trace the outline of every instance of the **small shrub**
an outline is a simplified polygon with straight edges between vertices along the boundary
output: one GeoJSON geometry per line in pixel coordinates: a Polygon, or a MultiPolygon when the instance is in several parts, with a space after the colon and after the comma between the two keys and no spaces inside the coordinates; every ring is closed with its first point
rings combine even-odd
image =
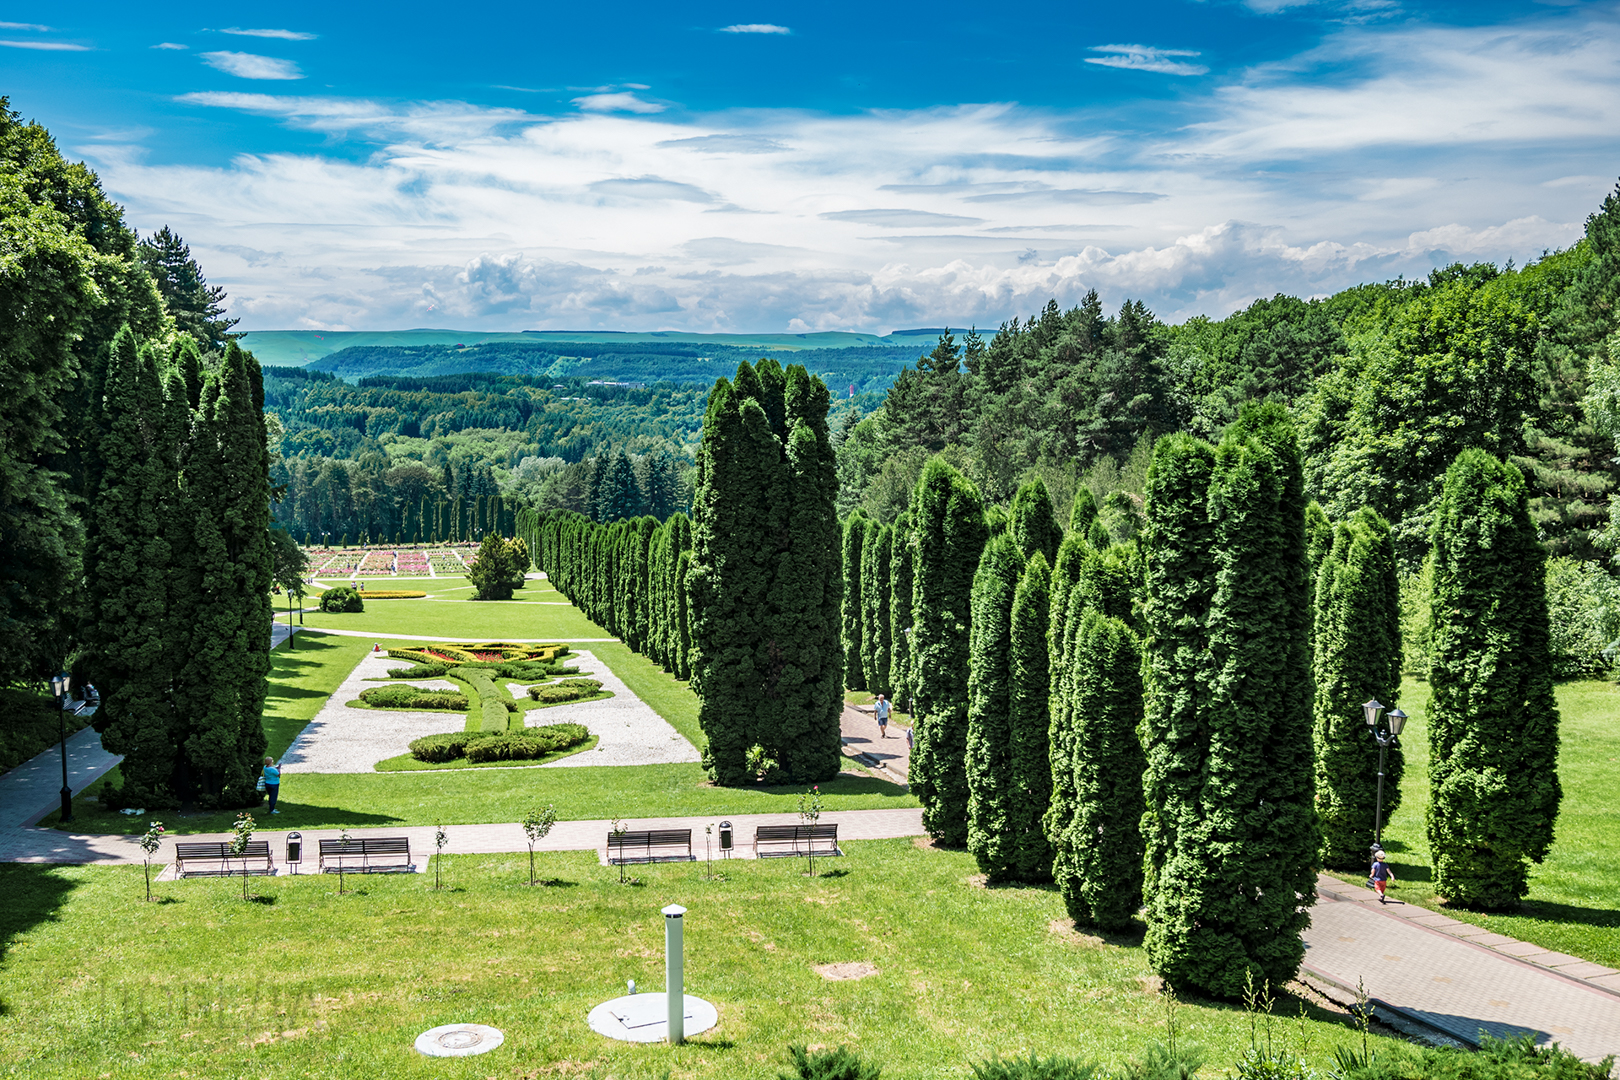
{"type": "Polygon", "coordinates": [[[389,678],[404,679],[429,678],[442,677],[449,671],[449,665],[437,664],[416,664],[411,667],[403,668],[391,668],[388,672],[389,678]]]}
{"type": "Polygon", "coordinates": [[[364,610],[364,602],[362,596],[357,590],[344,586],[338,586],[327,591],[320,597],[320,610],[327,613],[356,613],[364,610]]]}
{"type": "Polygon", "coordinates": [[[369,706],[388,709],[440,709],[460,711],[467,709],[469,703],[466,695],[451,691],[435,690],[407,685],[392,685],[366,689],[360,695],[361,700],[369,706]]]}
{"type": "Polygon", "coordinates": [[[762,745],[756,744],[747,751],[745,758],[745,768],[757,781],[769,785],[777,785],[786,781],[786,775],[780,767],[779,762],[770,756],[762,745]]]}
{"type": "Polygon", "coordinates": [[[533,760],[581,744],[589,738],[589,731],[581,724],[558,724],[526,729],[520,732],[458,732],[428,736],[412,741],[409,748],[413,758],[428,763],[447,763],[463,757],[472,762],[533,760]]]}
{"type": "Polygon", "coordinates": [[[585,679],[572,679],[556,684],[528,687],[527,693],[535,701],[548,704],[563,703],[589,698],[600,692],[602,684],[599,680],[585,679]]]}
{"type": "Polygon", "coordinates": [[[788,1052],[794,1072],[779,1074],[779,1080],[878,1080],[882,1071],[880,1065],[862,1059],[856,1052],[844,1046],[829,1050],[808,1051],[803,1045],[789,1045],[788,1052]]]}
{"type": "Polygon", "coordinates": [[[446,763],[464,756],[466,745],[472,740],[482,737],[482,733],[464,731],[426,736],[412,741],[409,745],[410,754],[418,760],[428,763],[446,763]]]}
{"type": "Polygon", "coordinates": [[[1607,1080],[1614,1063],[1613,1055],[1597,1063],[1586,1063],[1560,1046],[1538,1047],[1529,1032],[1519,1038],[1498,1040],[1486,1036],[1477,1052],[1449,1047],[1415,1049],[1407,1048],[1366,1057],[1359,1055],[1342,1055],[1334,1080],[1607,1080]]]}
{"type": "Polygon", "coordinates": [[[975,1080],[1090,1080],[1105,1075],[1096,1063],[1054,1055],[1043,1059],[1032,1052],[1028,1057],[994,1058],[978,1064],[970,1064],[975,1080]]]}

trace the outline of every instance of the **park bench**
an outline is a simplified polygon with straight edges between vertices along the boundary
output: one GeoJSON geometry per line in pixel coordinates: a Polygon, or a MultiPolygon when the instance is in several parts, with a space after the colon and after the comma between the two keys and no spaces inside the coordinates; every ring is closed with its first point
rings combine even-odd
{"type": "Polygon", "coordinates": [[[408,837],[376,837],[378,838],[320,839],[318,872],[329,873],[338,872],[340,868],[346,872],[415,872],[415,867],[411,857],[408,837]]]}
{"type": "Polygon", "coordinates": [[[757,827],[754,840],[755,858],[816,856],[821,857],[843,856],[837,842],[837,823],[826,824],[762,825],[757,827]]]}
{"type": "Polygon", "coordinates": [[[607,846],[608,865],[617,865],[687,861],[695,861],[691,846],[691,829],[686,829],[627,831],[609,834],[607,846]]]}
{"type": "Polygon", "coordinates": [[[197,876],[230,876],[238,874],[271,875],[274,870],[268,841],[249,841],[241,855],[232,854],[229,841],[176,842],[175,849],[176,877],[183,878],[197,876]]]}

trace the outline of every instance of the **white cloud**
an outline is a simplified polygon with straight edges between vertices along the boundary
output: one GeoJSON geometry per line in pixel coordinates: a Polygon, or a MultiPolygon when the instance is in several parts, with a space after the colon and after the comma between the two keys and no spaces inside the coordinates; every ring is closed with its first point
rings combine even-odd
{"type": "Polygon", "coordinates": [[[40,41],[0,40],[0,46],[21,49],[41,51],[62,51],[77,52],[90,51],[89,47],[83,45],[63,42],[40,41]]]}
{"type": "Polygon", "coordinates": [[[1196,57],[1202,54],[1195,50],[1167,49],[1138,45],[1102,45],[1091,47],[1090,51],[1108,54],[1101,57],[1086,58],[1085,62],[1102,66],[1182,76],[1195,76],[1205,74],[1209,71],[1208,66],[1169,59],[1173,57],[1196,57]]]}
{"type": "Polygon", "coordinates": [[[186,238],[245,326],[691,329],[717,331],[853,329],[996,322],[1098,289],[1109,305],[1140,297],[1164,318],[1222,314],[1279,290],[1307,296],[1461,259],[1524,260],[1579,238],[1583,219],[1608,193],[1620,151],[1620,29],[1579,9],[1496,28],[1340,27],[1295,61],[1256,68],[1149,112],[1048,112],[999,103],[836,115],[788,109],[701,114],[588,109],[551,116],[455,101],[408,102],[218,91],[180,98],[191,107],[242,110],[330,136],[333,148],[244,156],[214,167],[152,163],[137,146],[104,142],[80,146],[143,231],[169,222],[186,238]]]}
{"type": "Polygon", "coordinates": [[[721,33],[742,34],[791,35],[791,29],[787,27],[773,24],[759,23],[750,23],[746,24],[734,24],[720,29],[721,33]]]}
{"type": "Polygon", "coordinates": [[[652,114],[664,111],[666,106],[656,103],[646,101],[629,92],[609,92],[592,94],[572,99],[572,103],[578,106],[582,110],[594,112],[626,112],[640,114],[652,114]]]}
{"type": "Polygon", "coordinates": [[[0,29],[45,32],[49,32],[52,28],[44,25],[36,24],[14,22],[0,21],[0,29]]]}
{"type": "Polygon", "coordinates": [[[149,48],[160,50],[186,50],[190,47],[184,44],[168,42],[161,42],[149,48]]]}
{"type": "Polygon", "coordinates": [[[317,35],[312,33],[300,32],[283,29],[255,29],[227,28],[219,31],[226,34],[268,39],[276,39],[292,41],[306,41],[316,39],[317,35]]]}
{"type": "Polygon", "coordinates": [[[216,51],[200,54],[200,58],[211,67],[237,77],[258,80],[295,80],[305,78],[297,64],[287,60],[246,53],[223,51],[216,51]]]}

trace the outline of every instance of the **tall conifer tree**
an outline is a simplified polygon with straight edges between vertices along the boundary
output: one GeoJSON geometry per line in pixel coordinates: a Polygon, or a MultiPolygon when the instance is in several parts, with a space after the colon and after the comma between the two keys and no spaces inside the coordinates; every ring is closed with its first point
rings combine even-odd
{"type": "Polygon", "coordinates": [[[893,527],[873,524],[868,530],[862,557],[862,666],[869,690],[874,694],[892,695],[893,691],[889,680],[891,639],[890,585],[893,527]]]}
{"type": "Polygon", "coordinates": [[[1011,630],[1015,595],[1025,564],[1015,540],[1004,532],[991,538],[985,547],[974,577],[971,602],[970,656],[965,768],[969,795],[967,845],[981,869],[991,881],[1007,880],[1015,874],[1017,839],[1012,822],[1015,799],[1012,751],[1012,675],[1011,630]]]}
{"type": "Polygon", "coordinates": [[[1050,602],[1050,572],[1045,556],[1038,550],[1030,555],[1014,597],[1011,619],[1010,662],[1011,771],[1013,787],[1008,821],[1013,834],[1012,876],[1029,883],[1051,879],[1052,853],[1042,820],[1051,800],[1051,771],[1049,758],[1050,678],[1047,638],[1050,602]]]}
{"type": "Polygon", "coordinates": [[[848,689],[865,690],[867,686],[862,654],[864,640],[862,578],[864,549],[870,524],[858,508],[844,523],[842,538],[843,593],[842,598],[842,636],[845,676],[848,689]]]}
{"type": "Polygon", "coordinates": [[[1481,450],[1465,450],[1448,470],[1433,530],[1433,695],[1427,714],[1430,754],[1429,845],[1435,861],[1435,891],[1455,904],[1484,909],[1511,909],[1527,894],[1529,864],[1542,862],[1551,846],[1562,793],[1557,770],[1559,715],[1554,695],[1545,576],[1545,556],[1529,513],[1527,487],[1519,470],[1481,450]]]}
{"type": "MultiPolygon", "coordinates": [[[[1314,740],[1316,751],[1316,806],[1326,865],[1349,870],[1364,865],[1375,830],[1377,778],[1371,766],[1379,754],[1364,719],[1362,704],[1374,698],[1391,710],[1396,709],[1400,690],[1402,656],[1399,593],[1394,547],[1388,525],[1372,508],[1363,508],[1333,530],[1330,550],[1321,558],[1316,575],[1314,740]]],[[[1397,745],[1387,751],[1383,804],[1384,820],[1398,807],[1404,754],[1397,745]]]]}
{"type": "Polygon", "coordinates": [[[988,534],[981,497],[972,483],[940,457],[929,459],[914,491],[911,506],[915,541],[913,602],[914,636],[915,745],[911,759],[911,787],[923,805],[923,827],[941,844],[960,847],[967,843],[968,797],[965,762],[968,704],[969,637],[971,622],[971,584],[988,534]]]}
{"type": "Polygon", "coordinates": [[[895,523],[891,546],[890,587],[890,660],[889,683],[896,706],[909,709],[913,693],[911,680],[912,660],[913,542],[910,516],[908,512],[901,515],[895,523]]]}
{"type": "Polygon", "coordinates": [[[1056,560],[1058,548],[1064,535],[1044,481],[1038,478],[1017,490],[1012,504],[1010,525],[1013,536],[1025,559],[1039,550],[1049,566],[1056,560]]]}

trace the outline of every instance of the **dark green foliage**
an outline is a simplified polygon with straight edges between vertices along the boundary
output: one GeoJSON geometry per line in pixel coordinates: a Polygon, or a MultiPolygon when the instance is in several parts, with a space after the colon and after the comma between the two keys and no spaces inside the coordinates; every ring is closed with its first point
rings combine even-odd
{"type": "Polygon", "coordinates": [[[1070,596],[1077,585],[1086,562],[1092,557],[1094,550],[1077,530],[1071,530],[1061,544],[1051,577],[1050,590],[1051,604],[1048,621],[1048,646],[1051,668],[1053,695],[1057,693],[1057,681],[1062,667],[1070,596]]]}
{"type": "Polygon", "coordinates": [[[157,233],[139,242],[138,254],[176,324],[176,328],[189,335],[205,349],[223,351],[226,344],[226,333],[240,320],[223,317],[225,292],[222,287],[208,286],[201,269],[191,255],[188,245],[165,224],[157,233]]]}
{"type": "Polygon", "coordinates": [[[1045,556],[1039,550],[1030,555],[1015,593],[1011,615],[1010,654],[1010,770],[1013,783],[1007,822],[1013,837],[1011,876],[1026,882],[1040,882],[1051,878],[1052,852],[1042,820],[1051,800],[1051,769],[1049,757],[1049,703],[1050,675],[1047,642],[1050,602],[1050,573],[1045,556]]]}
{"type": "Polygon", "coordinates": [[[469,703],[466,695],[449,691],[429,689],[405,685],[392,685],[369,688],[361,692],[360,700],[372,708],[403,710],[424,709],[467,710],[469,703]]]}
{"type": "Polygon", "coordinates": [[[1545,557],[1529,516],[1527,487],[1518,469],[1476,449],[1462,452],[1447,473],[1433,532],[1433,696],[1427,714],[1431,755],[1428,830],[1437,892],[1455,904],[1488,909],[1510,908],[1527,894],[1529,862],[1541,862],[1551,845],[1562,792],[1557,775],[1558,713],[1554,697],[1545,583],[1545,557]]]}
{"type": "Polygon", "coordinates": [[[347,586],[336,586],[322,594],[320,601],[320,610],[329,613],[352,613],[364,611],[363,595],[357,590],[347,586]]]}
{"type": "Polygon", "coordinates": [[[971,482],[940,457],[929,460],[914,492],[911,510],[915,540],[913,604],[913,692],[915,696],[915,745],[911,759],[911,790],[923,804],[923,826],[941,845],[962,847],[967,840],[968,798],[965,762],[968,715],[968,683],[972,580],[988,536],[980,496],[971,482]]]}
{"type": "Polygon", "coordinates": [[[857,1052],[842,1046],[832,1049],[809,1051],[803,1045],[789,1045],[788,1053],[793,1069],[792,1073],[778,1073],[779,1080],[879,1080],[882,1069],[877,1063],[863,1060],[857,1052]]]}
{"type": "Polygon", "coordinates": [[[1006,532],[994,535],[984,548],[973,582],[971,605],[969,694],[965,765],[969,796],[967,846],[990,881],[1003,881],[1013,876],[1017,838],[1011,819],[1015,799],[1012,754],[1011,673],[1011,622],[1015,595],[1025,564],[1016,542],[1006,532]]]}
{"type": "Polygon", "coordinates": [[[588,730],[580,724],[557,724],[523,729],[509,733],[459,732],[427,736],[412,741],[408,746],[412,757],[427,763],[447,763],[464,757],[475,762],[506,760],[533,760],[580,744],[590,737],[588,730]]]}
{"type": "Polygon", "coordinates": [[[1038,478],[1019,489],[1013,501],[1010,522],[1012,534],[1020,550],[1026,558],[1038,551],[1042,553],[1049,567],[1055,562],[1059,545],[1064,535],[1044,481],[1038,478]]]}
{"type": "Polygon", "coordinates": [[[1097,1063],[1055,1055],[1042,1059],[1032,1051],[1028,1057],[993,1058],[980,1063],[969,1063],[975,1080],[1100,1080],[1108,1074],[1097,1063]]]}
{"type": "Polygon", "coordinates": [[[547,704],[554,704],[580,700],[593,697],[600,693],[602,685],[600,681],[592,679],[569,679],[555,684],[528,686],[527,691],[528,696],[535,701],[547,704]]]}
{"type": "MultiPolygon", "coordinates": [[[[1365,865],[1375,826],[1378,749],[1364,718],[1362,704],[1374,698],[1391,711],[1398,706],[1402,655],[1399,591],[1394,549],[1387,524],[1371,508],[1364,508],[1333,530],[1331,550],[1321,559],[1316,577],[1314,742],[1316,750],[1316,810],[1323,841],[1322,856],[1327,866],[1351,870],[1365,865]]],[[[1398,807],[1404,760],[1399,746],[1387,750],[1383,803],[1384,821],[1398,807]]]]}
{"type": "Polygon", "coordinates": [[[1099,513],[1094,494],[1088,487],[1082,486],[1076,490],[1070,514],[1069,533],[1085,537],[1093,525],[1098,519],[1099,513]]]}
{"type": "Polygon", "coordinates": [[[1137,620],[1134,608],[1138,549],[1134,540],[1091,553],[1081,562],[1072,595],[1080,597],[1082,606],[1120,620],[1134,628],[1137,620]]]}
{"type": "Polygon", "coordinates": [[[891,544],[890,585],[890,644],[891,654],[889,679],[893,700],[897,703],[908,703],[913,695],[911,676],[912,667],[911,630],[913,624],[912,609],[914,577],[913,570],[913,543],[910,514],[901,515],[893,527],[891,544]]]}
{"type": "Polygon", "coordinates": [[[467,579],[474,586],[476,600],[510,600],[527,567],[519,565],[518,553],[512,544],[495,533],[488,533],[479,546],[476,558],[468,571],[467,579]]]}
{"type": "Polygon", "coordinates": [[[1055,801],[1046,823],[1054,851],[1055,876],[1070,916],[1079,922],[1114,930],[1129,928],[1142,901],[1142,817],[1144,805],[1141,779],[1147,763],[1136,731],[1142,717],[1142,678],[1136,637],[1123,622],[1087,607],[1078,592],[1072,599],[1060,692],[1065,730],[1053,736],[1053,746],[1064,751],[1050,758],[1054,787],[1059,786],[1058,770],[1067,770],[1061,784],[1073,794],[1061,811],[1055,801]]]}
{"type": "Polygon", "coordinates": [[[864,609],[862,593],[863,557],[870,524],[858,510],[844,524],[842,536],[842,562],[844,585],[842,600],[842,640],[846,687],[855,690],[868,689],[862,654],[864,635],[864,609]]]}
{"type": "Polygon", "coordinates": [[[692,563],[692,552],[689,548],[680,552],[676,565],[675,623],[674,634],[676,645],[676,661],[674,671],[677,678],[690,680],[692,673],[691,658],[692,644],[687,582],[692,563]]]}
{"type": "Polygon", "coordinates": [[[1449,1047],[1421,1047],[1399,1046],[1368,1057],[1356,1053],[1340,1055],[1341,1067],[1333,1074],[1341,1080],[1608,1080],[1615,1059],[1612,1055],[1599,1062],[1586,1062],[1558,1045],[1538,1046],[1535,1033],[1527,1032],[1517,1038],[1497,1040],[1485,1035],[1478,1050],[1449,1047]]]}
{"type": "Polygon", "coordinates": [[[862,556],[862,587],[861,591],[863,644],[861,650],[862,670],[866,677],[867,687],[873,694],[892,695],[893,689],[889,679],[891,664],[891,593],[890,580],[894,531],[890,526],[871,525],[868,529],[862,556]]]}

